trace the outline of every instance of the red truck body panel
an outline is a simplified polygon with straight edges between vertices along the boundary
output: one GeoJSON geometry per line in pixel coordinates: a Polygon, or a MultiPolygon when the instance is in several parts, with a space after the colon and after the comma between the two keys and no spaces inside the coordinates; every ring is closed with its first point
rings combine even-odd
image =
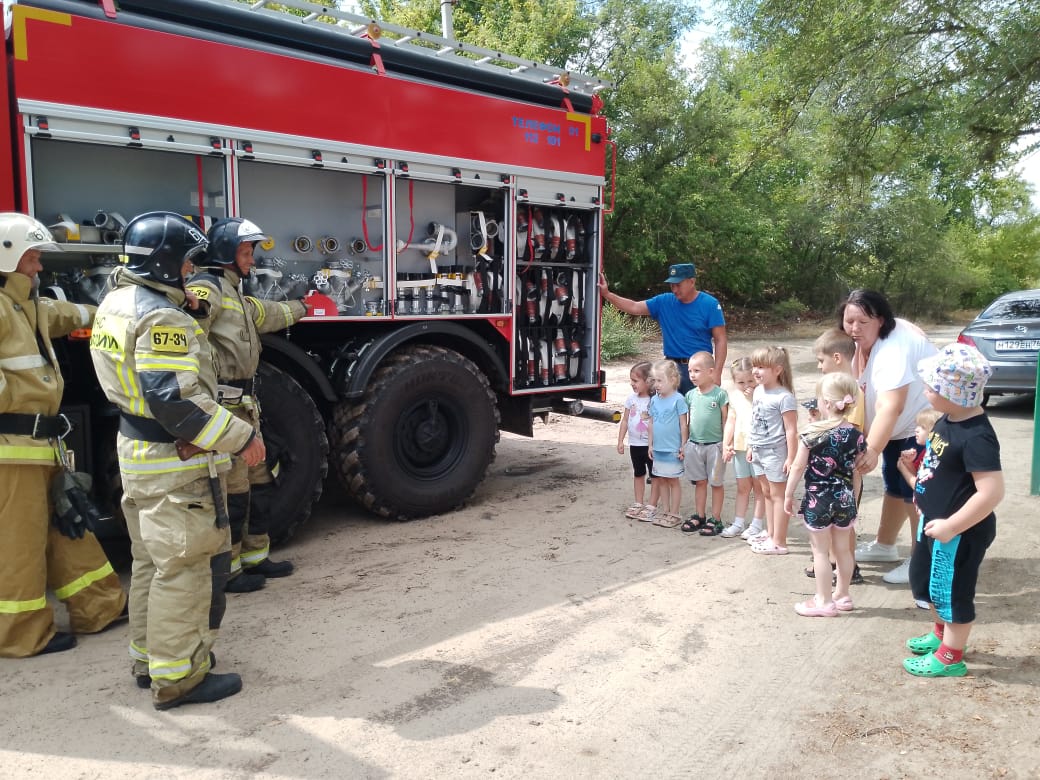
{"type": "Polygon", "coordinates": [[[240,128],[257,128],[290,136],[313,137],[398,150],[403,155],[419,153],[602,177],[605,146],[591,139],[595,132],[605,139],[606,127],[604,118],[569,112],[561,105],[567,94],[562,89],[560,110],[387,75],[379,76],[347,66],[330,64],[22,6],[16,6],[14,80],[16,98],[82,106],[240,128]],[[83,72],[83,62],[92,62],[91,72],[83,72]],[[168,62],[178,62],[176,72],[169,72],[168,62]]]}

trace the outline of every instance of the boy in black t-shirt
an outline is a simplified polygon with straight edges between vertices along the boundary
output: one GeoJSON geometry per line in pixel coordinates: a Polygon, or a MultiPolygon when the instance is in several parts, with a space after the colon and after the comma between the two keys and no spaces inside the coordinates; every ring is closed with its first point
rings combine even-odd
{"type": "Polygon", "coordinates": [[[984,386],[992,370],[978,350],[963,344],[950,344],[937,355],[920,361],[918,371],[924,382],[924,392],[933,408],[942,413],[928,438],[925,454],[917,473],[915,500],[921,513],[917,543],[910,562],[910,582],[914,598],[930,602],[938,616],[932,632],[907,640],[906,647],[917,656],[903,661],[904,668],[913,675],[926,677],[963,676],[967,671],[962,655],[975,618],[974,599],[979,566],[995,536],[995,508],[1005,495],[997,436],[981,406],[984,386]]]}

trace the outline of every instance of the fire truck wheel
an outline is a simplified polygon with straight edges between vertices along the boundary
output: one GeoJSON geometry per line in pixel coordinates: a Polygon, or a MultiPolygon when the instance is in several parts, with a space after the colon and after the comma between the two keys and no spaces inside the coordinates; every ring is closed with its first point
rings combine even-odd
{"type": "Polygon", "coordinates": [[[273,493],[273,505],[269,512],[271,523],[268,533],[275,544],[288,540],[300,525],[309,518],[314,503],[320,498],[328,468],[329,446],[323,419],[310,395],[288,374],[269,364],[261,362],[258,371],[258,396],[261,407],[261,429],[267,451],[269,465],[277,464],[276,489],[273,493]]]}
{"type": "Polygon", "coordinates": [[[363,507],[383,517],[402,520],[446,512],[457,508],[471,496],[492,462],[499,435],[499,415],[494,394],[485,375],[469,360],[455,352],[438,346],[414,345],[398,350],[377,369],[361,403],[343,403],[336,407],[332,429],[334,455],[342,485],[363,507]]]}

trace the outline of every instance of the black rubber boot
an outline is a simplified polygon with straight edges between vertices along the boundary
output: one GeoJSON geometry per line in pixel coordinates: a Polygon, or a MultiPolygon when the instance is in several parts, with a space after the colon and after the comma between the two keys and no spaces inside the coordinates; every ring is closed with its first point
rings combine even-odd
{"type": "Polygon", "coordinates": [[[230,579],[225,586],[224,593],[244,593],[253,592],[262,589],[266,583],[266,579],[263,575],[249,573],[243,570],[241,574],[230,579]]]}
{"type": "Polygon", "coordinates": [[[210,673],[205,676],[200,684],[184,695],[168,701],[154,704],[156,710],[168,710],[184,704],[195,703],[211,703],[234,695],[241,691],[242,687],[241,677],[236,673],[216,674],[210,673]]]}
{"type": "Polygon", "coordinates": [[[294,564],[289,561],[284,561],[276,562],[267,558],[257,565],[244,568],[244,571],[253,574],[260,574],[267,578],[278,578],[290,576],[294,571],[294,564]]]}
{"type": "Polygon", "coordinates": [[[39,655],[66,651],[76,647],[77,643],[76,637],[72,634],[67,632],[56,632],[46,645],[38,653],[39,655]]]}
{"type": "MultiPolygon", "coordinates": [[[[148,675],[143,675],[141,676],[135,676],[135,680],[138,687],[142,689],[148,689],[151,685],[151,677],[148,675]]],[[[210,652],[209,656],[210,666],[211,670],[215,668],[217,663],[217,660],[214,653],[210,652]]]]}

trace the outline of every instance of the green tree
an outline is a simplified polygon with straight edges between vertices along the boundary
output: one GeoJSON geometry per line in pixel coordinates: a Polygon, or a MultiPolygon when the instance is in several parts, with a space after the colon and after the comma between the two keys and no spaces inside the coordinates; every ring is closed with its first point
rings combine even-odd
{"type": "MultiPolygon", "coordinates": [[[[687,73],[677,54],[680,38],[697,19],[696,5],[681,0],[462,0],[454,6],[454,29],[459,40],[613,81],[604,109],[617,147],[616,209],[606,222],[604,265],[614,285],[638,298],[661,291],[662,269],[671,261],[691,260],[698,265],[701,284],[729,303],[797,308],[797,301],[826,310],[851,286],[868,285],[886,291],[906,314],[936,312],[946,306],[969,304],[1037,278],[1040,223],[1010,165],[1040,134],[1038,4],[1016,5],[1007,0],[928,0],[914,5],[892,0],[853,4],[829,0],[730,0],[733,40],[704,44],[698,74],[687,73]]],[[[360,0],[361,11],[385,21],[440,34],[439,0],[360,0]]]]}
{"type": "Polygon", "coordinates": [[[1040,5],[1009,0],[950,0],[910,3],[894,0],[852,4],[837,0],[733,0],[732,15],[741,45],[761,58],[771,83],[774,108],[789,128],[802,108],[817,100],[827,103],[840,119],[849,147],[869,145],[880,128],[898,126],[908,131],[920,130],[929,116],[938,115],[974,140],[973,164],[985,166],[1008,161],[1017,142],[1035,140],[1040,133],[1040,5]]]}

